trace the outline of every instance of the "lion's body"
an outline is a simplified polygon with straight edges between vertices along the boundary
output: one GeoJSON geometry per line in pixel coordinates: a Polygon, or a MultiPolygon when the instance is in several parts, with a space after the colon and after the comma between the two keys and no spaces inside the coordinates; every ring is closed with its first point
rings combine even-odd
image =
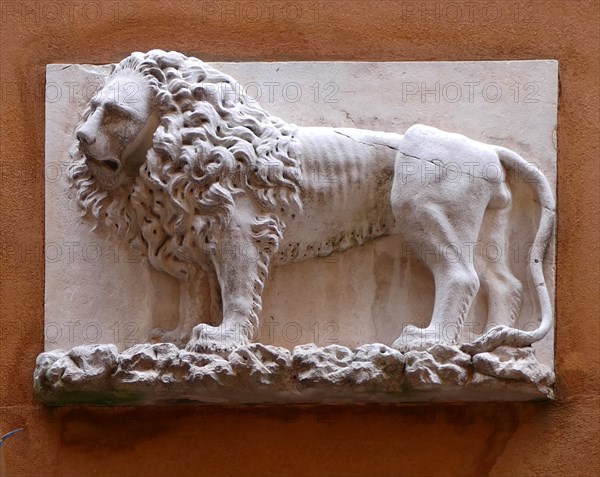
{"type": "Polygon", "coordinates": [[[395,160],[402,136],[397,134],[351,129],[317,128],[301,128],[295,133],[298,141],[298,157],[302,173],[299,185],[302,209],[298,211],[280,211],[280,216],[286,224],[281,245],[275,257],[275,263],[283,263],[321,256],[326,256],[336,251],[342,251],[371,239],[389,233],[393,226],[390,202],[395,160]],[[374,147],[367,142],[386,144],[374,147]]]}
{"type": "MultiPolygon", "coordinates": [[[[422,226],[429,230],[433,227],[445,228],[447,220],[430,221],[436,213],[447,218],[452,216],[454,227],[469,220],[468,215],[480,223],[487,208],[506,208],[510,202],[509,190],[504,179],[505,172],[498,156],[492,147],[455,134],[448,133],[428,127],[417,125],[408,130],[406,135],[348,128],[299,128],[296,133],[302,175],[300,183],[302,211],[290,213],[283,209],[279,215],[286,225],[281,246],[276,256],[277,263],[286,263],[342,251],[370,239],[389,234],[403,235],[405,240],[423,242],[419,235],[419,222],[427,221],[422,226]]],[[[442,230],[439,238],[439,246],[446,246],[443,237],[449,231],[442,230]]]]}
{"type": "MultiPolygon", "coordinates": [[[[263,287],[271,265],[297,261],[341,251],[383,235],[398,234],[433,273],[436,291],[432,322],[419,339],[409,327],[394,344],[398,349],[423,348],[437,342],[457,343],[464,319],[481,284],[487,295],[490,320],[510,328],[520,307],[521,287],[505,260],[483,266],[467,254],[442,258],[431,250],[467,246],[479,240],[484,220],[492,224],[489,240],[506,251],[512,193],[506,183],[506,170],[527,164],[511,151],[425,126],[412,126],[404,135],[356,129],[296,127],[270,115],[242,94],[234,101],[229,96],[236,81],[194,58],[155,50],[146,54],[135,54],[121,63],[112,77],[114,83],[122,70],[131,79],[133,71],[150,84],[160,106],[160,125],[153,134],[153,146],[142,156],[143,164],[127,180],[127,146],[140,141],[151,120],[138,121],[131,131],[121,126],[121,145],[105,133],[114,124],[127,121],[127,114],[102,122],[114,107],[97,98],[98,107],[87,110],[78,133],[81,156],[70,171],[81,205],[89,214],[139,248],[152,266],[181,280],[180,323],[172,340],[186,339],[204,310],[197,296],[199,277],[206,275],[211,286],[211,318],[222,323],[216,328],[203,324],[195,326],[188,347],[193,350],[246,343],[258,327],[263,287]]],[[[553,200],[543,176],[537,175],[537,189],[543,206],[537,238],[542,255],[551,233],[553,200]]],[[[548,299],[540,292],[544,323],[534,340],[547,332],[548,299]]],[[[485,345],[492,348],[507,337],[505,333],[485,345]]],[[[531,268],[537,281],[541,272],[541,264],[531,268]]],[[[518,343],[531,341],[527,336],[518,343]]]]}

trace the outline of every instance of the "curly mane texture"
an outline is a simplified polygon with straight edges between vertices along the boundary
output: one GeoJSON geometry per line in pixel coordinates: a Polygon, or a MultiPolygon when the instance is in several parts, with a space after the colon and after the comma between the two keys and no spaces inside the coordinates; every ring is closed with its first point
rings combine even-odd
{"type": "MultiPolygon", "coordinates": [[[[108,80],[132,70],[142,74],[146,78],[160,116],[160,124],[154,134],[152,146],[136,177],[121,181],[118,187],[110,189],[94,176],[81,149],[74,153],[74,161],[69,169],[69,178],[76,191],[78,202],[84,212],[95,224],[104,226],[136,248],[157,268],[179,278],[190,277],[207,259],[202,254],[213,252],[218,243],[217,232],[230,219],[238,195],[246,194],[253,199],[260,214],[252,228],[256,241],[265,244],[265,252],[269,255],[277,248],[284,227],[276,213],[283,207],[301,208],[299,185],[301,174],[300,164],[296,157],[295,126],[272,116],[248,96],[236,80],[199,60],[176,52],[153,50],[147,53],[134,53],[115,66],[108,80]]],[[[82,122],[87,120],[91,113],[89,105],[83,113],[82,122]]]]}

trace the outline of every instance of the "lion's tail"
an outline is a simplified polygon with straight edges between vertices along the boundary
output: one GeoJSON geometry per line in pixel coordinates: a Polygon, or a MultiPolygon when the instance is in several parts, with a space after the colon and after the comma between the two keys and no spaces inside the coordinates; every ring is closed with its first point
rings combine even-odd
{"type": "Polygon", "coordinates": [[[541,210],[539,226],[529,256],[531,280],[535,288],[541,313],[541,320],[539,325],[534,331],[526,331],[504,326],[496,326],[471,343],[462,345],[461,349],[471,355],[482,352],[490,351],[502,345],[507,345],[515,347],[523,347],[528,346],[542,339],[549,331],[553,324],[553,318],[552,305],[543,274],[543,258],[553,233],[555,217],[555,203],[551,188],[544,175],[535,167],[513,151],[499,146],[493,146],[497,153],[502,164],[508,169],[518,173],[526,173],[527,180],[534,182],[541,210]]]}

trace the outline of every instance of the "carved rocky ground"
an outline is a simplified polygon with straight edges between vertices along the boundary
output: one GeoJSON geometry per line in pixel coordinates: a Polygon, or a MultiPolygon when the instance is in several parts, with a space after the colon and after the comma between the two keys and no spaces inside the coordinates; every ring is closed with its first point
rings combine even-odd
{"type": "Polygon", "coordinates": [[[228,354],[201,354],[182,350],[171,344],[138,344],[120,353],[114,345],[79,346],[67,351],[57,350],[43,353],[38,357],[34,374],[35,393],[38,399],[48,405],[90,404],[103,405],[153,404],[179,402],[222,403],[330,403],[507,400],[528,400],[553,398],[554,373],[536,360],[532,347],[520,349],[501,347],[490,353],[480,353],[472,357],[451,346],[437,345],[425,351],[403,353],[381,344],[368,344],[353,350],[335,344],[320,349],[315,344],[298,346],[291,351],[284,348],[264,345],[257,343],[238,348],[228,354]]]}

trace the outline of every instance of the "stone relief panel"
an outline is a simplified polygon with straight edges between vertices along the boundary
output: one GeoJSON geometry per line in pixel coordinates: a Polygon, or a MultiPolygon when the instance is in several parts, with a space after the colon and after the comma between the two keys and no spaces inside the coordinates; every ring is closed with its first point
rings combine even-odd
{"type": "Polygon", "coordinates": [[[34,378],[37,397],[47,404],[122,404],[184,401],[207,402],[330,402],[540,399],[552,396],[555,195],[557,67],[556,61],[399,63],[206,63],[178,52],[153,51],[133,54],[114,65],[48,65],[46,94],[46,351],[38,357],[34,378]]]}

